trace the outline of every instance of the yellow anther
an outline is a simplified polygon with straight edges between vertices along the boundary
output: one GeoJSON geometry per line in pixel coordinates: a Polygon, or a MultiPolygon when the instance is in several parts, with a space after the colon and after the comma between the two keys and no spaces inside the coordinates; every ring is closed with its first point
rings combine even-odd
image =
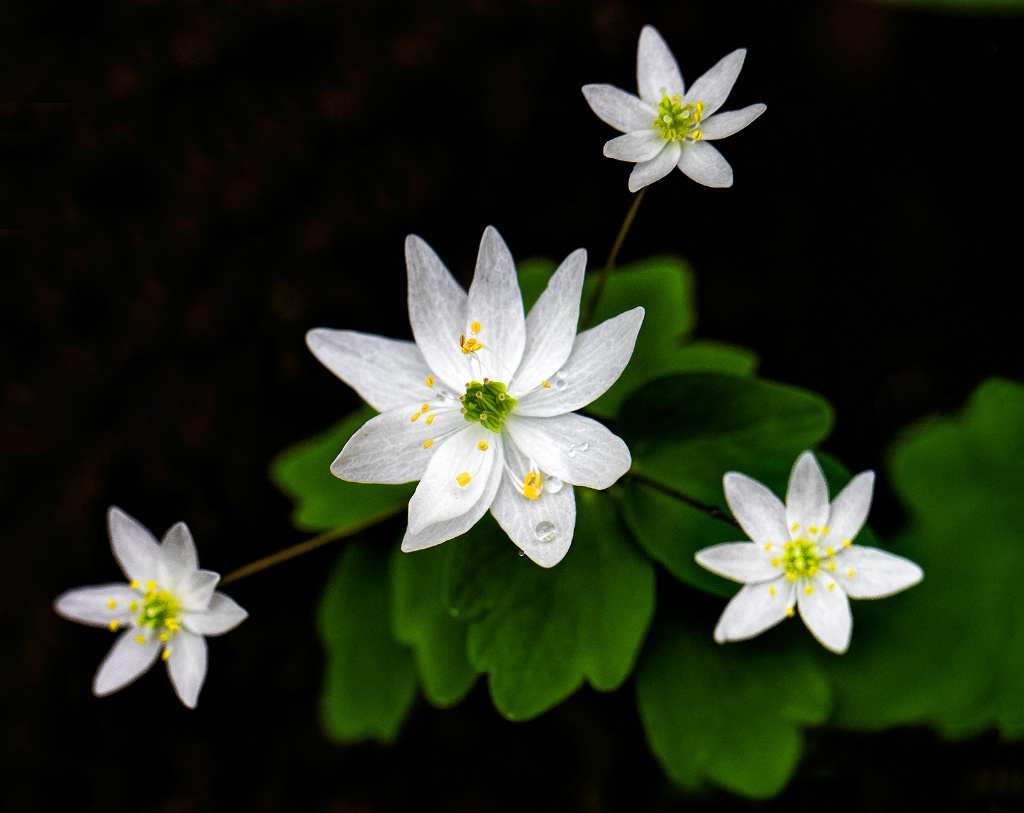
{"type": "Polygon", "coordinates": [[[430,407],[428,403],[424,403],[421,407],[421,411],[422,413],[426,413],[429,409],[430,407]]]}
{"type": "Polygon", "coordinates": [[[769,586],[768,589],[769,595],[774,596],[776,595],[776,588],[773,586],[769,586]]]}
{"type": "Polygon", "coordinates": [[[129,585],[130,589],[138,589],[140,585],[140,583],[136,580],[132,580],[129,585]]]}
{"type": "Polygon", "coordinates": [[[826,536],[830,531],[830,527],[826,526],[821,529],[821,533],[826,536]]]}
{"type": "Polygon", "coordinates": [[[827,555],[831,557],[835,555],[835,552],[833,548],[827,546],[826,551],[827,555]]]}
{"type": "Polygon", "coordinates": [[[112,599],[110,599],[107,603],[108,608],[112,610],[116,608],[117,604],[116,600],[112,599]]]}
{"type": "Polygon", "coordinates": [[[764,548],[765,551],[770,551],[772,547],[772,543],[770,541],[765,543],[764,548]]]}
{"type": "Polygon", "coordinates": [[[426,449],[430,447],[434,442],[434,440],[433,439],[429,439],[423,444],[423,448],[426,449]]]}
{"type": "Polygon", "coordinates": [[[139,645],[145,644],[146,640],[146,638],[142,635],[137,635],[135,638],[136,643],[141,644],[139,645]]]}
{"type": "Polygon", "coordinates": [[[828,588],[827,589],[831,591],[832,590],[835,588],[836,584],[835,582],[831,582],[828,586],[828,588]]]}
{"type": "Polygon", "coordinates": [[[843,547],[848,548],[852,546],[852,542],[849,540],[844,540],[842,544],[843,544],[843,547]]]}
{"type": "Polygon", "coordinates": [[[791,531],[792,533],[796,533],[799,528],[799,523],[794,523],[791,527],[791,531]]]}
{"type": "Polygon", "coordinates": [[[171,652],[169,648],[165,648],[161,655],[162,660],[166,661],[170,658],[171,652]]]}
{"type": "Polygon", "coordinates": [[[175,618],[171,618],[166,621],[165,625],[167,629],[171,634],[174,634],[179,630],[179,625],[175,618]]]}
{"type": "Polygon", "coordinates": [[[170,635],[169,634],[165,632],[166,633],[161,633],[158,637],[161,642],[166,642],[170,639],[170,635]]]}
{"type": "Polygon", "coordinates": [[[433,388],[434,383],[434,379],[433,376],[429,375],[426,378],[426,383],[429,388],[433,388]]]}
{"type": "Polygon", "coordinates": [[[471,337],[467,339],[464,335],[460,335],[460,346],[463,353],[467,355],[482,349],[483,345],[476,339],[471,337]]]}
{"type": "Polygon", "coordinates": [[[411,417],[411,421],[414,422],[419,418],[422,413],[420,412],[416,412],[418,413],[414,413],[411,417]]]}
{"type": "Polygon", "coordinates": [[[457,482],[460,487],[464,487],[468,485],[472,479],[471,476],[468,472],[461,472],[456,478],[457,482]]]}
{"type": "Polygon", "coordinates": [[[690,133],[690,137],[695,141],[700,141],[703,137],[703,132],[699,130],[695,130],[690,133]]]}
{"type": "Polygon", "coordinates": [[[793,573],[787,573],[787,578],[790,582],[794,582],[797,578],[795,574],[793,573]]]}
{"type": "Polygon", "coordinates": [[[810,526],[809,525],[808,530],[811,534],[815,534],[818,533],[818,528],[814,526],[810,526]]]}
{"type": "Polygon", "coordinates": [[[481,441],[477,444],[477,448],[481,451],[487,451],[489,447],[487,443],[485,441],[481,441]]]}
{"type": "Polygon", "coordinates": [[[526,498],[533,500],[538,499],[541,494],[543,487],[541,480],[540,475],[534,471],[530,471],[525,475],[524,480],[523,493],[526,498]]]}
{"type": "Polygon", "coordinates": [[[792,606],[788,606],[786,609],[786,613],[787,617],[792,617],[796,614],[792,606]]]}
{"type": "Polygon", "coordinates": [[[471,325],[471,329],[474,334],[478,334],[481,329],[481,325],[479,321],[474,321],[471,325]]]}
{"type": "Polygon", "coordinates": [[[542,387],[547,388],[551,388],[551,384],[550,383],[546,381],[542,381],[541,383],[542,387]]]}
{"type": "Polygon", "coordinates": [[[433,422],[435,416],[433,413],[426,416],[426,424],[429,425],[433,422]]]}
{"type": "Polygon", "coordinates": [[[147,590],[151,590],[155,589],[156,585],[156,582],[152,580],[148,580],[145,585],[147,590]]]}
{"type": "Polygon", "coordinates": [[[110,631],[115,632],[119,629],[120,625],[119,621],[115,619],[109,622],[108,627],[110,631]]]}
{"type": "Polygon", "coordinates": [[[804,591],[806,595],[811,595],[814,591],[814,587],[810,585],[808,585],[805,589],[805,591],[804,591]]]}
{"type": "Polygon", "coordinates": [[[771,558],[771,563],[772,567],[778,567],[780,564],[780,560],[776,557],[771,558]]]}
{"type": "Polygon", "coordinates": [[[836,567],[836,565],[834,561],[830,561],[828,564],[828,570],[831,571],[835,571],[836,567]]]}
{"type": "Polygon", "coordinates": [[[853,568],[850,568],[847,572],[847,577],[849,578],[853,578],[855,572],[853,568]]]}
{"type": "Polygon", "coordinates": [[[129,603],[129,609],[132,613],[137,611],[139,607],[138,602],[134,601],[133,601],[129,603]]]}

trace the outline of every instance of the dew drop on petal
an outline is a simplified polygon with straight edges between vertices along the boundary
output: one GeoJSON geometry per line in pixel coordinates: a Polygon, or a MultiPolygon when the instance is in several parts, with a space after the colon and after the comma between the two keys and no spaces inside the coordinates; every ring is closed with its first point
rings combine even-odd
{"type": "Polygon", "coordinates": [[[556,371],[553,377],[557,380],[562,380],[567,377],[567,373],[564,369],[560,369],[556,371]]]}
{"type": "Polygon", "coordinates": [[[544,481],[544,491],[545,491],[551,494],[556,494],[563,488],[563,481],[552,475],[548,475],[544,481]]]}
{"type": "Polygon", "coordinates": [[[563,379],[559,379],[561,380],[556,380],[553,386],[557,390],[564,390],[567,385],[567,381],[563,379]]]}
{"type": "Polygon", "coordinates": [[[586,452],[589,448],[589,443],[585,442],[578,447],[578,451],[582,452],[586,452]]]}
{"type": "Polygon", "coordinates": [[[520,550],[518,554],[521,557],[525,555],[525,551],[521,550],[520,550]]]}
{"type": "Polygon", "coordinates": [[[538,541],[547,543],[553,541],[558,535],[555,525],[551,522],[546,520],[536,524],[535,533],[538,541]]]}
{"type": "Polygon", "coordinates": [[[567,453],[570,458],[574,458],[576,455],[576,445],[571,443],[568,449],[567,453]]]}

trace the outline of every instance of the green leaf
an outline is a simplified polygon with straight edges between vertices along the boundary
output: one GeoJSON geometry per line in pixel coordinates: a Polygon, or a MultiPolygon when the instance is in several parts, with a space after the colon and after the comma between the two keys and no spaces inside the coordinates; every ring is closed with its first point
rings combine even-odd
{"type": "Polygon", "coordinates": [[[467,624],[453,616],[446,601],[445,576],[450,558],[457,547],[451,541],[447,544],[411,553],[404,553],[395,548],[391,562],[392,620],[395,638],[412,649],[421,685],[428,700],[436,706],[445,707],[458,703],[468,692],[476,680],[477,672],[470,666],[466,652],[467,624]]]}
{"type": "MultiPolygon", "coordinates": [[[[615,417],[624,398],[642,384],[661,376],[680,372],[714,371],[740,375],[751,375],[758,361],[752,351],[722,343],[690,340],[696,321],[694,282],[690,268],[678,257],[665,256],[651,258],[617,269],[609,279],[595,314],[594,325],[638,306],[645,307],[644,323],[638,337],[632,360],[617,382],[600,398],[587,406],[587,412],[603,417],[615,417]]],[[[519,279],[525,306],[529,308],[544,289],[556,266],[552,261],[532,260],[519,265],[519,279]]],[[[590,272],[585,281],[582,300],[585,308],[597,284],[599,272],[590,272]]]]}
{"type": "Polygon", "coordinates": [[[650,562],[629,543],[617,521],[612,500],[604,493],[576,488],[577,520],[573,544],[564,560],[552,569],[542,569],[525,557],[517,556],[513,545],[492,521],[481,522],[461,541],[451,561],[448,589],[452,608],[469,623],[468,648],[470,661],[478,671],[488,673],[490,694],[497,709],[510,720],[525,720],[539,715],[575,692],[585,680],[601,692],[618,688],[630,673],[654,611],[655,595],[654,573],[650,562]]]}
{"type": "Polygon", "coordinates": [[[828,715],[831,700],[827,682],[815,658],[802,646],[771,647],[759,641],[722,645],[714,644],[710,627],[698,631],[675,621],[656,625],[637,669],[636,684],[639,709],[650,747],[671,779],[690,791],[709,783],[739,794],[762,799],[780,793],[795,770],[803,750],[802,728],[821,724],[828,715]]]}
{"type": "Polygon", "coordinates": [[[832,413],[828,403],[816,395],[797,388],[757,379],[710,373],[695,373],[662,378],[643,387],[623,404],[617,428],[633,454],[632,471],[640,476],[627,483],[622,516],[646,552],[681,580],[704,591],[729,596],[736,590],[730,583],[702,569],[692,560],[697,550],[719,543],[746,539],[740,529],[642,483],[644,478],[683,494],[707,506],[727,511],[721,479],[727,471],[741,471],[784,496],[790,470],[799,453],[820,443],[831,429],[832,413]]]}
{"type": "Polygon", "coordinates": [[[412,655],[392,639],[388,601],[388,556],[381,547],[361,542],[351,542],[339,558],[330,576],[319,609],[318,621],[320,634],[326,650],[325,682],[322,700],[322,720],[326,733],[335,740],[349,742],[367,739],[389,742],[395,738],[415,699],[416,683],[412,655]]]}
{"type": "Polygon", "coordinates": [[[279,454],[270,467],[272,480],[284,493],[296,502],[291,521],[296,528],[307,531],[344,529],[348,533],[352,533],[397,513],[406,508],[416,484],[388,485],[350,483],[339,479],[331,473],[330,466],[349,439],[364,423],[378,413],[365,406],[324,433],[294,446],[279,454]]]}
{"type": "Polygon", "coordinates": [[[994,725],[1006,736],[1024,737],[1024,598],[1019,575],[1024,569],[1024,537],[1020,528],[1024,509],[1024,385],[995,378],[981,385],[959,417],[927,421],[903,437],[891,450],[890,479],[909,512],[910,526],[895,549],[922,566],[924,582],[892,598],[854,603],[855,629],[850,652],[830,668],[837,690],[837,723],[859,729],[878,729],[905,723],[930,723],[949,736],[968,736],[994,725]]]}

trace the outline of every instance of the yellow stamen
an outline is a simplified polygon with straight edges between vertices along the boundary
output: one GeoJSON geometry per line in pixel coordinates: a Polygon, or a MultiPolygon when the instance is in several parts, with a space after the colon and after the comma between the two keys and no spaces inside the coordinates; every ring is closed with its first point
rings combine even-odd
{"type": "Polygon", "coordinates": [[[786,573],[788,581],[793,582],[795,581],[797,577],[794,573],[786,573]]]}
{"type": "Polygon", "coordinates": [[[831,557],[835,555],[835,552],[833,548],[827,546],[826,551],[827,555],[831,557]]]}
{"type": "Polygon", "coordinates": [[[159,636],[159,640],[162,642],[166,642],[170,639],[170,635],[167,633],[161,633],[159,636]]]}
{"type": "Polygon", "coordinates": [[[145,644],[146,640],[146,638],[142,635],[138,635],[135,637],[135,641],[140,645],[145,644]]]}
{"type": "Polygon", "coordinates": [[[539,474],[535,472],[531,471],[525,475],[524,480],[523,493],[526,498],[533,500],[538,499],[541,494],[543,487],[539,474]]]}
{"type": "Polygon", "coordinates": [[[776,595],[776,588],[773,586],[769,586],[768,589],[769,595],[774,596],[776,595]]]}
{"type": "Polygon", "coordinates": [[[467,339],[464,335],[460,335],[460,346],[463,353],[467,355],[482,349],[483,345],[476,339],[471,337],[467,339]]]}
{"type": "Polygon", "coordinates": [[[842,544],[843,544],[843,547],[848,548],[852,546],[852,542],[849,540],[844,540],[842,544]]]}
{"type": "Polygon", "coordinates": [[[830,527],[826,526],[821,529],[821,533],[826,536],[830,531],[830,527]]]}
{"type": "Polygon", "coordinates": [[[774,567],[778,567],[780,563],[779,559],[775,557],[774,556],[771,560],[771,565],[774,567]]]}
{"type": "Polygon", "coordinates": [[[772,543],[770,541],[765,543],[764,548],[765,551],[770,551],[772,547],[772,543]]]}
{"type": "Polygon", "coordinates": [[[129,583],[130,589],[138,589],[140,585],[140,583],[136,580],[134,580],[129,583]]]}
{"type": "Polygon", "coordinates": [[[115,632],[119,629],[120,625],[119,621],[115,619],[110,621],[108,626],[110,631],[115,632]]]}
{"type": "Polygon", "coordinates": [[[487,443],[483,441],[481,441],[477,444],[477,448],[481,451],[487,451],[489,447],[487,443]]]}
{"type": "Polygon", "coordinates": [[[830,590],[830,591],[834,589],[836,585],[835,582],[831,582],[828,586],[828,590],[830,590]]]}
{"type": "Polygon", "coordinates": [[[799,527],[799,523],[794,523],[791,527],[791,532],[795,533],[798,529],[799,527]]]}
{"type": "Polygon", "coordinates": [[[155,589],[156,585],[156,581],[150,580],[146,582],[146,588],[147,590],[151,590],[155,589]]]}
{"type": "Polygon", "coordinates": [[[117,605],[116,600],[112,599],[110,599],[107,603],[108,608],[113,610],[114,609],[115,609],[117,605]]]}
{"type": "Polygon", "coordinates": [[[432,424],[433,420],[434,420],[435,414],[431,413],[426,418],[426,424],[428,425],[432,424]]]}
{"type": "Polygon", "coordinates": [[[541,383],[542,387],[546,388],[550,388],[551,387],[550,383],[546,381],[542,381],[541,383]]]}
{"type": "Polygon", "coordinates": [[[421,411],[422,413],[426,413],[429,409],[430,408],[428,403],[424,403],[421,407],[421,411]]]}
{"type": "Polygon", "coordinates": [[[815,534],[818,533],[818,528],[814,526],[810,526],[809,525],[808,530],[811,534],[815,534]]]}
{"type": "Polygon", "coordinates": [[[429,439],[423,444],[423,448],[426,449],[430,447],[434,442],[434,440],[433,439],[429,439]]]}
{"type": "Polygon", "coordinates": [[[478,334],[481,329],[481,325],[479,321],[474,321],[471,325],[471,329],[474,334],[478,334]]]}
{"type": "Polygon", "coordinates": [[[461,472],[456,478],[457,482],[460,487],[464,487],[468,485],[472,479],[470,474],[467,472],[461,472]]]}
{"type": "Polygon", "coordinates": [[[429,375],[426,378],[426,383],[429,388],[433,388],[434,383],[434,379],[433,376],[429,375]]]}
{"type": "Polygon", "coordinates": [[[830,561],[828,564],[828,570],[831,571],[835,571],[836,567],[836,565],[834,561],[830,561]]]}
{"type": "Polygon", "coordinates": [[[814,592],[814,587],[810,585],[808,585],[805,589],[805,594],[810,595],[814,592]]]}
{"type": "Polygon", "coordinates": [[[132,613],[137,611],[139,606],[137,601],[133,601],[129,603],[129,609],[132,613]]]}
{"type": "Polygon", "coordinates": [[[170,657],[171,653],[170,649],[165,648],[161,655],[162,660],[167,661],[170,657]]]}
{"type": "Polygon", "coordinates": [[[787,617],[792,617],[796,614],[792,606],[790,606],[786,608],[786,613],[787,617]]]}
{"type": "Polygon", "coordinates": [[[853,578],[855,572],[853,568],[850,568],[847,572],[847,577],[849,578],[853,578]]]}
{"type": "Polygon", "coordinates": [[[422,413],[420,412],[416,412],[418,413],[414,413],[411,417],[411,421],[414,422],[419,418],[422,413]]]}

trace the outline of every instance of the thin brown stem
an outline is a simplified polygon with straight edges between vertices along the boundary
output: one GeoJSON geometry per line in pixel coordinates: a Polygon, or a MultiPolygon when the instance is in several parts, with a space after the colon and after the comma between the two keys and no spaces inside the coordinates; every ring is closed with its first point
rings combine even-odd
{"type": "Polygon", "coordinates": [[[736,527],[740,527],[738,522],[719,507],[704,503],[656,480],[636,471],[631,469],[625,476],[635,481],[660,492],[700,511],[715,519],[722,521],[736,527]]]}
{"type": "Polygon", "coordinates": [[[643,187],[635,196],[619,231],[608,258],[584,312],[580,326],[581,330],[588,328],[593,320],[599,300],[615,266],[618,254],[630,229],[641,202],[648,187],[643,187]]]}

